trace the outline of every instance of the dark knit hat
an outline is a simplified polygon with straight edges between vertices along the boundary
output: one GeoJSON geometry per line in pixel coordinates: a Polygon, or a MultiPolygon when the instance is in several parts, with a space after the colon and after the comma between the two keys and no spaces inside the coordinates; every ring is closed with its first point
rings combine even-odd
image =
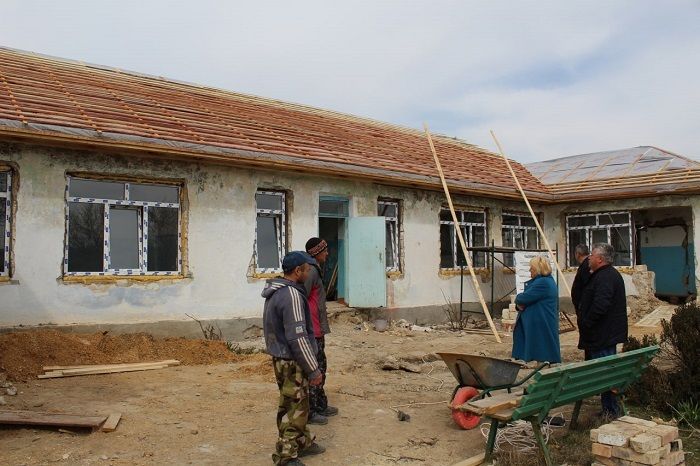
{"type": "Polygon", "coordinates": [[[315,237],[311,237],[307,242],[305,246],[306,250],[310,255],[315,257],[322,252],[327,249],[328,246],[325,240],[315,237]]]}

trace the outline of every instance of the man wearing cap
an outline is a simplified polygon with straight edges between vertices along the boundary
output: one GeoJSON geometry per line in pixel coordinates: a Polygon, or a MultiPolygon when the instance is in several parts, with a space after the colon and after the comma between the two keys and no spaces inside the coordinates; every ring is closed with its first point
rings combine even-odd
{"type": "Polygon", "coordinates": [[[262,296],[265,300],[263,319],[264,333],[267,351],[272,356],[275,375],[280,392],[277,419],[279,434],[275,453],[271,456],[275,465],[303,466],[298,457],[321,453],[326,450],[315,442],[307,427],[309,412],[309,386],[321,384],[322,376],[316,356],[317,350],[308,303],[305,294],[304,283],[309,272],[310,264],[316,261],[304,251],[292,251],[283,257],[282,266],[284,277],[267,280],[262,296]]]}
{"type": "Polygon", "coordinates": [[[312,237],[306,243],[306,250],[313,258],[309,273],[304,283],[307,293],[314,335],[318,349],[317,358],[322,376],[322,380],[319,385],[310,387],[310,409],[309,424],[328,424],[327,417],[338,414],[338,409],[329,405],[324,389],[327,367],[327,360],[325,352],[325,334],[330,333],[326,307],[326,294],[321,271],[328,256],[328,246],[326,241],[320,238],[312,237]]]}

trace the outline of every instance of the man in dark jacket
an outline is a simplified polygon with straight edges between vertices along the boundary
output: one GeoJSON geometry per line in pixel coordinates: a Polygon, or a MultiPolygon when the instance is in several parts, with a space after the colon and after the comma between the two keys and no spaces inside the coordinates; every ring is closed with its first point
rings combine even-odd
{"type": "Polygon", "coordinates": [[[304,251],[292,251],[283,257],[282,266],[284,278],[268,280],[262,293],[265,303],[263,317],[264,333],[267,351],[272,357],[277,384],[280,391],[277,421],[279,436],[272,458],[276,465],[304,465],[297,457],[321,453],[326,450],[315,442],[307,427],[309,411],[309,386],[321,384],[322,376],[316,356],[317,350],[313,333],[310,313],[303,284],[309,272],[309,264],[315,261],[304,251]]]}
{"type": "Polygon", "coordinates": [[[322,376],[322,383],[310,388],[310,409],[309,424],[327,424],[329,416],[333,416],[338,413],[338,409],[329,405],[324,389],[326,379],[327,361],[325,350],[325,335],[330,333],[326,308],[326,294],[322,278],[322,268],[328,256],[328,246],[325,240],[313,236],[306,243],[306,251],[315,259],[311,264],[310,270],[304,285],[306,289],[316,343],[318,348],[317,358],[322,376]]]}
{"type": "MultiPolygon", "coordinates": [[[[622,276],[613,266],[614,251],[611,245],[604,243],[598,243],[593,246],[589,259],[590,267],[592,272],[589,283],[583,291],[577,315],[579,331],[579,343],[578,348],[584,350],[586,360],[595,359],[616,354],[616,344],[626,342],[628,334],[628,324],[627,320],[625,286],[622,276]]],[[[604,415],[615,417],[620,416],[620,409],[612,391],[601,394],[604,415]]]]}
{"type": "Polygon", "coordinates": [[[578,244],[575,248],[575,258],[579,266],[571,288],[571,296],[575,311],[578,315],[578,310],[583,292],[590,279],[591,274],[589,260],[590,251],[586,244],[578,244]]]}

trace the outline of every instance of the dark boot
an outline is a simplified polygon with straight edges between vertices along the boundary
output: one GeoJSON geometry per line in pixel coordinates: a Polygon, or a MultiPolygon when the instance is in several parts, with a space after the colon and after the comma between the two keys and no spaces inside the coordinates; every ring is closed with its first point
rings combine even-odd
{"type": "Polygon", "coordinates": [[[316,455],[324,453],[326,450],[326,448],[322,446],[315,442],[314,442],[299,453],[298,456],[300,457],[316,455]]]}
{"type": "Polygon", "coordinates": [[[323,410],[319,413],[327,417],[333,416],[337,415],[339,411],[337,407],[328,406],[323,410]]]}
{"type": "Polygon", "coordinates": [[[312,412],[309,416],[308,420],[308,424],[323,425],[329,424],[328,423],[328,419],[324,415],[314,412],[312,412]]]}

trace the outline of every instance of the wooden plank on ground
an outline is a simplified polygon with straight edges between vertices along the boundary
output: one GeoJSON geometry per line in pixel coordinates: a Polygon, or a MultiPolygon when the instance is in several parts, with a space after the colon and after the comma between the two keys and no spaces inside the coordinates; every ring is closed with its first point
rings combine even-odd
{"type": "Polygon", "coordinates": [[[476,466],[480,465],[484,462],[485,458],[485,452],[484,452],[454,464],[453,466],[476,466]]]}
{"type": "Polygon", "coordinates": [[[106,432],[111,432],[115,430],[121,418],[121,413],[115,412],[116,413],[111,413],[105,422],[102,426],[101,431],[106,432]]]}
{"type": "Polygon", "coordinates": [[[111,368],[91,370],[87,368],[85,369],[77,369],[62,371],[56,371],[41,375],[37,378],[58,378],[88,375],[93,375],[117,373],[140,371],[159,369],[170,367],[171,366],[157,365],[149,365],[130,367],[111,368]]]}
{"type": "Polygon", "coordinates": [[[88,428],[97,429],[105,420],[107,416],[87,416],[67,414],[26,411],[0,411],[0,424],[11,425],[37,425],[50,426],[73,427],[88,428]]]}
{"type": "MultiPolygon", "coordinates": [[[[88,365],[70,369],[59,369],[50,371],[44,374],[38,375],[39,379],[52,378],[58,378],[71,376],[84,375],[104,374],[109,373],[126,372],[157,369],[179,365],[181,361],[175,360],[165,360],[165,361],[142,363],[132,363],[108,365],[88,365]]],[[[56,366],[45,366],[48,367],[58,367],[56,366]]]]}
{"type": "Polygon", "coordinates": [[[147,365],[157,364],[166,365],[179,365],[181,361],[177,360],[165,360],[161,361],[144,362],[132,363],[112,363],[108,364],[86,365],[82,365],[50,366],[44,366],[42,370],[47,371],[57,371],[75,369],[94,368],[92,369],[105,368],[120,367],[124,366],[147,365]]]}

